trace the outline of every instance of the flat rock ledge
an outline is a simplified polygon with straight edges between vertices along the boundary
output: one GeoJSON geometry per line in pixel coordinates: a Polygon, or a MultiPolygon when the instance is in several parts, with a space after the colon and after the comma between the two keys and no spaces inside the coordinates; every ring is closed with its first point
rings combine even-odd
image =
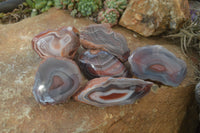
{"type": "MultiPolygon", "coordinates": [[[[186,116],[187,116],[191,101],[194,97],[194,70],[189,60],[183,56],[179,47],[171,42],[158,38],[152,38],[148,39],[140,37],[132,32],[121,27],[114,27],[114,31],[119,32],[125,36],[128,41],[128,45],[131,50],[132,51],[138,47],[157,44],[161,45],[171,51],[178,57],[186,61],[188,68],[188,73],[181,85],[175,88],[161,85],[159,89],[152,91],[134,104],[130,105],[118,106],[102,108],[98,108],[71,100],[66,103],[52,106],[45,106],[41,105],[36,102],[32,93],[32,89],[34,82],[35,73],[41,60],[37,54],[31,49],[31,41],[34,36],[40,32],[49,29],[54,29],[66,26],[74,26],[79,29],[82,27],[93,23],[92,21],[82,18],[77,19],[73,18],[65,11],[52,8],[47,12],[35,17],[26,19],[18,23],[5,25],[0,25],[0,91],[0,126],[1,132],[11,133],[15,132],[24,133],[92,133],[146,133],[176,133],[180,132],[184,124],[183,122],[187,120],[186,116]]],[[[196,127],[195,120],[188,124],[189,128],[187,132],[194,132],[196,127]]],[[[194,115],[189,119],[193,119],[194,115]]]]}

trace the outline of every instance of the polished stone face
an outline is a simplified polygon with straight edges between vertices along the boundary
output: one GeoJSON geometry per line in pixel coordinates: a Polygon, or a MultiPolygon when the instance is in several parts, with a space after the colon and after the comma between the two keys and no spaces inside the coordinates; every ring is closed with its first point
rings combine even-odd
{"type": "Polygon", "coordinates": [[[200,82],[196,85],[195,90],[195,97],[198,104],[200,107],[200,82]]]}
{"type": "Polygon", "coordinates": [[[122,34],[112,31],[109,24],[93,24],[95,25],[90,25],[84,28],[80,33],[80,41],[82,45],[86,48],[95,49],[99,49],[104,50],[115,56],[121,60],[122,62],[127,61],[130,51],[128,47],[127,42],[125,38],[122,34]]]}
{"type": "Polygon", "coordinates": [[[102,77],[100,78],[96,78],[92,80],[90,80],[86,86],[76,94],[75,94],[74,98],[78,101],[99,107],[111,106],[118,105],[131,104],[135,102],[138,99],[142,97],[147,94],[150,90],[153,84],[154,83],[144,81],[139,79],[129,78],[118,78],[106,77],[102,77]]]}
{"type": "Polygon", "coordinates": [[[154,81],[158,81],[164,84],[171,86],[178,86],[186,76],[187,68],[186,63],[182,60],[178,58],[172,53],[163,47],[159,45],[155,45],[153,46],[148,46],[137,48],[132,54],[129,58],[129,62],[131,66],[131,69],[134,75],[139,78],[144,79],[149,79],[154,81]]]}
{"type": "Polygon", "coordinates": [[[106,76],[119,77],[126,77],[127,75],[127,70],[125,66],[114,56],[105,51],[99,50],[86,50],[79,58],[79,65],[81,69],[81,70],[88,79],[92,79],[94,78],[106,76]]]}
{"type": "Polygon", "coordinates": [[[33,48],[41,58],[45,58],[49,56],[64,57],[70,58],[73,59],[76,53],[76,52],[80,45],[78,33],[78,30],[75,28],[70,26],[68,27],[61,28],[57,30],[51,30],[45,31],[35,36],[32,41],[32,46],[33,48]]]}
{"type": "Polygon", "coordinates": [[[81,75],[79,69],[73,61],[68,59],[50,57],[44,60],[43,60],[39,67],[37,73],[36,71],[35,81],[33,89],[33,93],[37,101],[43,104],[51,104],[60,103],[65,101],[71,97],[79,88],[79,86],[81,82],[81,75]]]}

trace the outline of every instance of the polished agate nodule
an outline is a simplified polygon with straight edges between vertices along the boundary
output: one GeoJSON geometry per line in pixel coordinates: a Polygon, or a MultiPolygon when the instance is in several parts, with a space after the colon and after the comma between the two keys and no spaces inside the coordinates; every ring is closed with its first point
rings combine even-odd
{"type": "Polygon", "coordinates": [[[88,84],[77,93],[74,95],[75,100],[88,104],[93,105],[99,107],[111,106],[118,105],[131,104],[135,102],[138,98],[140,98],[149,92],[153,84],[151,82],[147,82],[139,79],[129,78],[118,78],[106,77],[102,77],[100,78],[96,78],[92,80],[89,81],[88,84]]]}
{"type": "Polygon", "coordinates": [[[105,51],[99,50],[87,50],[80,56],[79,57],[79,64],[81,69],[85,76],[89,79],[106,76],[119,77],[126,77],[127,75],[127,71],[125,66],[114,56],[105,51]]]}
{"type": "Polygon", "coordinates": [[[200,82],[196,85],[195,90],[195,98],[199,106],[200,106],[200,82]]]}
{"type": "Polygon", "coordinates": [[[70,58],[72,59],[76,53],[76,52],[80,45],[78,30],[73,27],[72,27],[68,26],[70,27],[66,27],[56,30],[51,30],[44,32],[41,33],[34,37],[32,41],[32,46],[33,48],[41,58],[45,58],[49,56],[65,57],[70,58]]]}
{"type": "Polygon", "coordinates": [[[182,81],[185,78],[187,69],[186,64],[184,61],[178,58],[172,53],[163,47],[158,45],[153,45],[155,46],[149,46],[137,48],[128,59],[131,66],[131,69],[134,75],[139,78],[144,79],[149,79],[154,81],[158,81],[166,85],[173,86],[178,86],[182,81]]]}
{"type": "Polygon", "coordinates": [[[73,95],[79,88],[79,86],[81,82],[81,74],[79,69],[75,62],[69,59],[49,57],[42,61],[39,67],[35,77],[35,81],[33,89],[33,93],[37,102],[44,104],[51,104],[60,103],[65,101],[73,95]]]}
{"type": "Polygon", "coordinates": [[[95,24],[93,25],[92,25],[85,27],[83,31],[81,31],[80,36],[80,41],[82,45],[86,48],[93,49],[100,49],[108,52],[120,59],[122,62],[127,61],[130,51],[128,47],[127,42],[124,36],[120,34],[115,32],[111,29],[109,24],[95,24]]]}

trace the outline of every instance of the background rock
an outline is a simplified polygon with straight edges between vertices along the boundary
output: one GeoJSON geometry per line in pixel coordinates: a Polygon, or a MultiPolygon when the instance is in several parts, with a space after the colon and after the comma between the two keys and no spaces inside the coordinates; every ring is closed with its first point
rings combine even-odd
{"type": "Polygon", "coordinates": [[[192,108],[192,113],[188,113],[191,109],[191,101],[194,97],[194,79],[193,68],[188,60],[183,56],[179,47],[171,42],[170,42],[157,38],[146,39],[136,35],[131,31],[115,26],[114,31],[119,32],[127,38],[129,48],[133,51],[136,48],[141,46],[157,44],[161,45],[168,49],[178,57],[186,61],[188,68],[187,76],[180,86],[175,88],[162,85],[161,84],[159,89],[152,91],[147,95],[134,104],[130,105],[119,106],[103,108],[98,108],[71,100],[66,103],[52,106],[49,105],[45,106],[38,104],[33,97],[32,90],[36,70],[41,60],[37,54],[31,49],[31,41],[34,36],[40,32],[49,29],[53,29],[73,25],[79,29],[82,27],[94,23],[91,21],[83,18],[77,19],[72,18],[69,14],[62,10],[51,9],[49,12],[43,14],[35,17],[26,19],[18,23],[6,25],[0,25],[0,98],[0,126],[1,132],[38,133],[44,132],[49,133],[83,133],[87,132],[92,133],[134,133],[132,132],[139,133],[176,133],[180,131],[182,132],[195,132],[198,117],[195,115],[195,109],[192,108]],[[187,123],[188,117],[193,122],[187,123]],[[185,129],[186,123],[188,127],[183,131],[180,129],[185,129]]]}
{"type": "Polygon", "coordinates": [[[188,0],[138,0],[130,0],[129,4],[126,9],[120,20],[119,24],[140,34],[144,36],[158,35],[159,34],[169,29],[173,29],[174,30],[178,29],[181,24],[186,20],[188,19],[190,14],[188,0]]]}
{"type": "Polygon", "coordinates": [[[196,1],[189,1],[190,11],[191,15],[191,19],[193,20],[197,19],[195,18],[200,16],[200,2],[196,1]]]}

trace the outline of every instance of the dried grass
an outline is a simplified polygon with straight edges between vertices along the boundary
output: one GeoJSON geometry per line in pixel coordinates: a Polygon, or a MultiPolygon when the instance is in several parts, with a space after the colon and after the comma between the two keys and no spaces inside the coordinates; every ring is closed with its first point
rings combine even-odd
{"type": "Polygon", "coordinates": [[[180,38],[180,40],[181,48],[184,54],[185,55],[189,54],[189,50],[187,49],[195,49],[195,50],[198,54],[200,57],[200,16],[196,17],[196,19],[192,21],[190,20],[185,23],[184,24],[182,28],[183,29],[180,29],[179,33],[165,36],[165,37],[174,39],[176,38],[180,38]]]}
{"type": "Polygon", "coordinates": [[[21,20],[30,16],[32,8],[31,10],[30,6],[29,8],[28,5],[25,3],[21,4],[17,7],[19,8],[14,9],[12,12],[4,13],[0,13],[0,23],[2,24],[15,23],[20,21],[21,20]]]}

